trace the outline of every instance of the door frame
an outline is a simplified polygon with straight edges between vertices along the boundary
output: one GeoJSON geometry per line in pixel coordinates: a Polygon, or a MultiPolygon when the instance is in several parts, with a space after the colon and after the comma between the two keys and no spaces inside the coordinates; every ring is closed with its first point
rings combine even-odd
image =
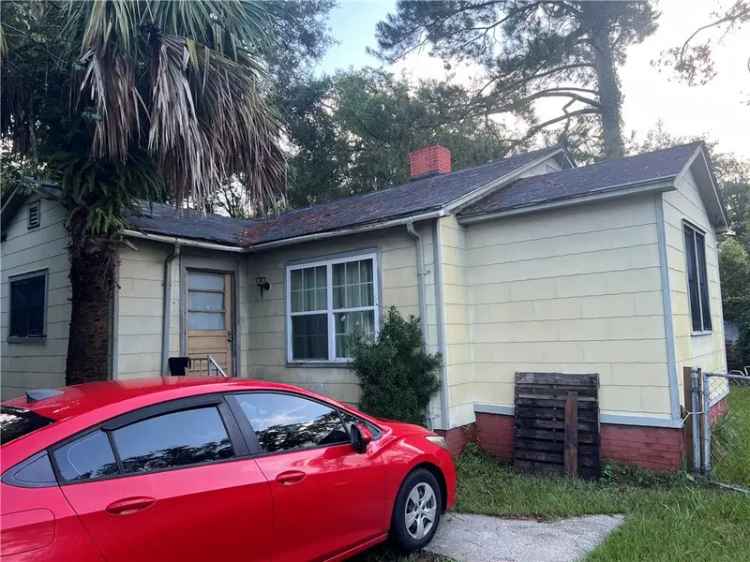
{"type": "Polygon", "coordinates": [[[183,255],[180,259],[180,311],[179,322],[180,344],[180,356],[188,356],[188,271],[200,271],[223,274],[232,274],[232,300],[231,309],[232,317],[231,328],[233,336],[230,348],[232,377],[241,377],[239,356],[241,335],[240,330],[239,284],[240,264],[239,259],[225,258],[221,256],[213,257],[197,255],[183,255]]]}

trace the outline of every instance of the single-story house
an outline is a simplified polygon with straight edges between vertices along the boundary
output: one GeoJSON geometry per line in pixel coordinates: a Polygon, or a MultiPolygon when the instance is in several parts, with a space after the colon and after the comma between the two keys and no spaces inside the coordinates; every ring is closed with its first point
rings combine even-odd
{"type": "MultiPolygon", "coordinates": [[[[422,317],[427,349],[442,352],[441,388],[428,412],[431,426],[444,432],[456,450],[471,438],[499,457],[511,456],[515,372],[598,373],[602,457],[669,471],[680,466],[684,449],[682,368],[687,365],[717,371],[726,369],[716,233],[728,227],[706,150],[702,143],[694,143],[580,167],[559,146],[519,154],[469,169],[451,171],[450,151],[436,144],[410,154],[412,181],[389,189],[286,212],[272,219],[246,220],[204,215],[149,203],[131,217],[119,252],[118,285],[111,310],[109,378],[121,379],[166,373],[169,357],[191,356],[193,371],[223,370],[229,375],[272,379],[301,385],[356,404],[360,389],[349,367],[349,336],[355,330],[377,333],[384,309],[395,304],[404,314],[422,317]]],[[[33,388],[63,386],[70,315],[69,262],[64,213],[52,188],[45,188],[2,209],[2,393],[4,399],[33,388]]]]}

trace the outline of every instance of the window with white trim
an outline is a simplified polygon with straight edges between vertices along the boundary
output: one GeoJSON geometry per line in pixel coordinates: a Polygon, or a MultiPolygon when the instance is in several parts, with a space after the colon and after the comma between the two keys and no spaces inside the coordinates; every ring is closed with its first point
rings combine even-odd
{"type": "Polygon", "coordinates": [[[704,233],[684,222],[684,231],[686,250],[689,301],[693,332],[710,332],[712,328],[705,251],[705,237],[704,233]]]}
{"type": "Polygon", "coordinates": [[[377,263],[375,253],[351,257],[287,266],[287,357],[290,362],[327,361],[349,362],[351,356],[351,346],[354,337],[373,337],[378,331],[378,312],[377,263]]]}

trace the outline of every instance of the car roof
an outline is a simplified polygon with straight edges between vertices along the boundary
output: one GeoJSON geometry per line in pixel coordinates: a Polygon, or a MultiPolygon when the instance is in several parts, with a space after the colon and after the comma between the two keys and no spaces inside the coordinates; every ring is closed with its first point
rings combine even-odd
{"type": "Polygon", "coordinates": [[[266,381],[235,378],[211,377],[174,377],[166,376],[84,383],[60,388],[57,394],[40,400],[30,401],[24,396],[3,402],[2,405],[26,409],[56,421],[60,421],[99,410],[115,404],[122,405],[126,402],[137,402],[134,408],[163,401],[176,399],[197,394],[257,389],[272,390],[289,390],[315,395],[294,386],[266,381]]]}

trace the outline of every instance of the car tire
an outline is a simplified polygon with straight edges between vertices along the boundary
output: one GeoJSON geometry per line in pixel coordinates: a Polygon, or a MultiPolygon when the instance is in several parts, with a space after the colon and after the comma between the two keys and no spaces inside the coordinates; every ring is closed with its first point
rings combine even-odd
{"type": "Polygon", "coordinates": [[[416,469],[407,476],[400,489],[395,504],[391,524],[391,537],[396,546],[406,552],[411,552],[422,548],[428,544],[436,532],[440,519],[442,508],[441,488],[436,478],[428,469],[416,469]]]}

